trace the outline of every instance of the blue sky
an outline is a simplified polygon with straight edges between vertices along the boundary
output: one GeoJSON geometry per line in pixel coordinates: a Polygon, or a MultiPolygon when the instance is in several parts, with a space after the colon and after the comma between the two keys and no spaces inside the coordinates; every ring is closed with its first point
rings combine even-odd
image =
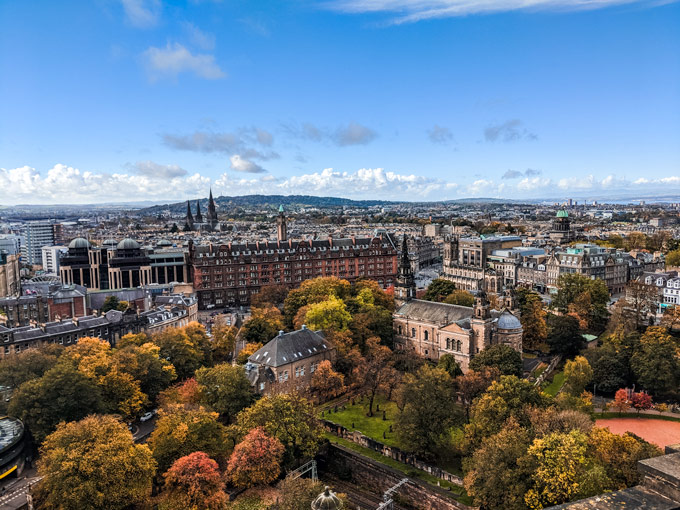
{"type": "Polygon", "coordinates": [[[331,0],[166,2],[159,0],[18,1],[0,0],[0,203],[80,203],[101,201],[176,200],[206,195],[210,185],[217,194],[279,193],[389,199],[436,200],[469,197],[543,198],[601,198],[680,193],[680,3],[606,0],[331,0]]]}

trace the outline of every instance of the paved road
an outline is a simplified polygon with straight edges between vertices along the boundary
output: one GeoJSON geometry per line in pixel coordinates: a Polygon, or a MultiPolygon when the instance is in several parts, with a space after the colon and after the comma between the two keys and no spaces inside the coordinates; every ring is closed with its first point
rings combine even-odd
{"type": "Polygon", "coordinates": [[[39,481],[42,477],[32,476],[27,476],[13,481],[4,486],[5,490],[0,497],[0,510],[16,510],[25,505],[27,501],[26,497],[30,487],[39,481]]]}

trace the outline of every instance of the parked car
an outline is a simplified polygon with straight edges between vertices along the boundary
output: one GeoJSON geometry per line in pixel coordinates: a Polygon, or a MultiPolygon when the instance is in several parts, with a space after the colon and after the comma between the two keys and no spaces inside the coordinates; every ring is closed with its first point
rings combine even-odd
{"type": "Polygon", "coordinates": [[[153,418],[154,417],[154,413],[152,412],[146,412],[145,414],[141,416],[140,420],[141,422],[145,422],[153,418]]]}

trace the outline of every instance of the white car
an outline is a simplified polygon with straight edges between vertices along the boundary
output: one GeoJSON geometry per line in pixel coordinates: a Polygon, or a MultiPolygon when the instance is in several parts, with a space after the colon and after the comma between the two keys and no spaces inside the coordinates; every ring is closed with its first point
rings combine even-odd
{"type": "Polygon", "coordinates": [[[153,418],[154,417],[154,413],[152,412],[146,412],[145,414],[141,416],[140,420],[141,422],[145,422],[153,418]]]}

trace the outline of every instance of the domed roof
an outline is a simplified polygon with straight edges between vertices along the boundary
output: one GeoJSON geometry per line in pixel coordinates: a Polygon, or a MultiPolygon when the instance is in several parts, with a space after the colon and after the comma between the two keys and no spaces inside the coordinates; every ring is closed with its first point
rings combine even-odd
{"type": "Polygon", "coordinates": [[[117,249],[121,250],[126,249],[139,249],[140,247],[139,243],[133,239],[127,238],[119,242],[117,246],[117,249]]]}
{"type": "Polygon", "coordinates": [[[103,241],[102,245],[105,246],[115,246],[119,243],[114,239],[108,239],[104,241],[103,241]]]}
{"type": "Polygon", "coordinates": [[[513,330],[522,328],[521,322],[517,317],[507,310],[504,310],[498,319],[497,325],[498,329],[509,330],[513,330]]]}
{"type": "Polygon", "coordinates": [[[332,492],[328,486],[326,486],[324,492],[321,494],[312,502],[311,506],[312,510],[334,510],[341,509],[343,505],[342,501],[332,492]]]}
{"type": "Polygon", "coordinates": [[[89,248],[90,244],[85,238],[75,238],[69,243],[68,247],[71,248],[77,249],[78,248],[89,248]]]}
{"type": "Polygon", "coordinates": [[[566,210],[562,209],[559,209],[556,215],[557,218],[566,218],[568,217],[568,213],[566,210]]]}

